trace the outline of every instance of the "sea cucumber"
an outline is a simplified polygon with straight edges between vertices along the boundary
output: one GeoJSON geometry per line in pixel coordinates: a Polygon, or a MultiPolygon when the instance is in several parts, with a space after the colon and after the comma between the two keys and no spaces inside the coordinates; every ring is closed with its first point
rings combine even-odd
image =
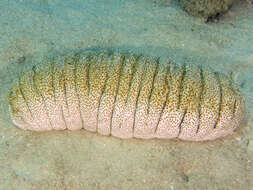
{"type": "Polygon", "coordinates": [[[140,138],[144,139],[157,138],[169,139],[174,138],[192,141],[200,141],[211,140],[231,134],[240,124],[245,114],[245,105],[241,93],[228,76],[203,67],[186,64],[178,64],[168,61],[162,61],[156,57],[147,56],[128,53],[104,51],[75,53],[58,56],[33,66],[31,70],[22,73],[10,88],[8,100],[11,118],[14,124],[21,129],[38,131],[55,130],[76,130],[83,129],[105,135],[123,138],[140,138]]]}

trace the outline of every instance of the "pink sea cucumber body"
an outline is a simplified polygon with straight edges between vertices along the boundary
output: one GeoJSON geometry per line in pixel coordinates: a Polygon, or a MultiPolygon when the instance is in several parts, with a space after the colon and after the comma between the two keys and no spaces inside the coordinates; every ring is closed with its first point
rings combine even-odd
{"type": "Polygon", "coordinates": [[[168,61],[161,61],[155,57],[116,52],[99,51],[65,55],[56,57],[34,66],[31,70],[20,75],[18,81],[11,87],[9,95],[10,112],[13,123],[21,129],[38,131],[53,130],[75,130],[84,129],[88,131],[97,132],[103,135],[110,135],[121,138],[130,138],[134,137],[146,139],[155,138],[178,138],[183,140],[198,141],[211,140],[231,134],[239,125],[244,116],[245,108],[243,99],[239,91],[227,76],[202,67],[176,64],[168,61]]]}

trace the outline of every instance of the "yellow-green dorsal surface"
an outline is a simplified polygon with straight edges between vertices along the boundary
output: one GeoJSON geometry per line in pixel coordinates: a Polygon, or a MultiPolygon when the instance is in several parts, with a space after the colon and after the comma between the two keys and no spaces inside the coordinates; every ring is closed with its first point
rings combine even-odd
{"type": "Polygon", "coordinates": [[[25,130],[43,131],[50,130],[76,130],[83,129],[105,135],[110,135],[121,138],[162,138],[166,139],[177,138],[184,140],[195,141],[213,140],[233,133],[244,117],[245,107],[243,99],[239,91],[227,76],[199,66],[177,64],[167,61],[161,61],[155,57],[153,57],[126,53],[101,51],[62,55],[33,66],[31,70],[21,74],[17,82],[12,85],[9,94],[9,109],[13,123],[18,127],[25,130]]]}

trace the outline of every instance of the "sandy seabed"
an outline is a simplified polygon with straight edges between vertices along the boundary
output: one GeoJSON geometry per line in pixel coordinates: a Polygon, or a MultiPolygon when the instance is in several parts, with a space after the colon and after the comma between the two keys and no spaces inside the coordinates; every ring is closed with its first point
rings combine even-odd
{"type": "Polygon", "coordinates": [[[248,1],[243,1],[233,8],[217,23],[205,24],[204,20],[187,15],[180,7],[176,0],[169,1],[165,0],[79,0],[75,1],[59,0],[50,1],[44,0],[37,1],[27,0],[1,0],[0,5],[0,168],[0,190],[12,189],[17,190],[56,190],[60,189],[73,190],[128,189],[135,190],[158,190],[162,189],[177,190],[191,189],[198,190],[226,190],[241,189],[248,190],[253,189],[253,32],[253,5],[248,1]],[[39,133],[20,130],[13,126],[9,117],[7,97],[10,85],[19,72],[44,59],[59,53],[95,48],[105,48],[121,50],[158,56],[167,57],[175,62],[183,62],[208,65],[215,70],[229,74],[238,84],[245,98],[247,110],[247,118],[240,131],[233,136],[212,142],[196,143],[173,140],[121,140],[116,138],[102,136],[84,131],[68,131],[39,133]]]}

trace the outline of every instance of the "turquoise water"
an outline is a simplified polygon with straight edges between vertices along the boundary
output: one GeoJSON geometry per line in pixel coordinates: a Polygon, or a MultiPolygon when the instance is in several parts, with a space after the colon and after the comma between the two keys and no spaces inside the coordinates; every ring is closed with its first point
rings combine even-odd
{"type": "Polygon", "coordinates": [[[191,17],[181,9],[177,1],[157,0],[99,0],[95,1],[89,0],[76,1],[56,0],[52,1],[42,0],[38,1],[26,0],[1,0],[0,5],[0,142],[0,189],[131,189],[253,189],[253,167],[253,85],[251,81],[253,76],[253,8],[245,2],[234,8],[217,23],[207,24],[200,18],[191,17]],[[182,62],[207,65],[218,71],[230,74],[239,85],[245,97],[247,109],[247,121],[242,131],[233,137],[206,143],[193,143],[177,141],[147,140],[122,140],[105,137],[83,131],[79,132],[57,132],[39,133],[22,131],[14,127],[9,118],[7,96],[11,82],[16,79],[17,73],[46,58],[59,53],[86,49],[108,48],[164,57],[168,57],[175,62],[182,62]]]}

